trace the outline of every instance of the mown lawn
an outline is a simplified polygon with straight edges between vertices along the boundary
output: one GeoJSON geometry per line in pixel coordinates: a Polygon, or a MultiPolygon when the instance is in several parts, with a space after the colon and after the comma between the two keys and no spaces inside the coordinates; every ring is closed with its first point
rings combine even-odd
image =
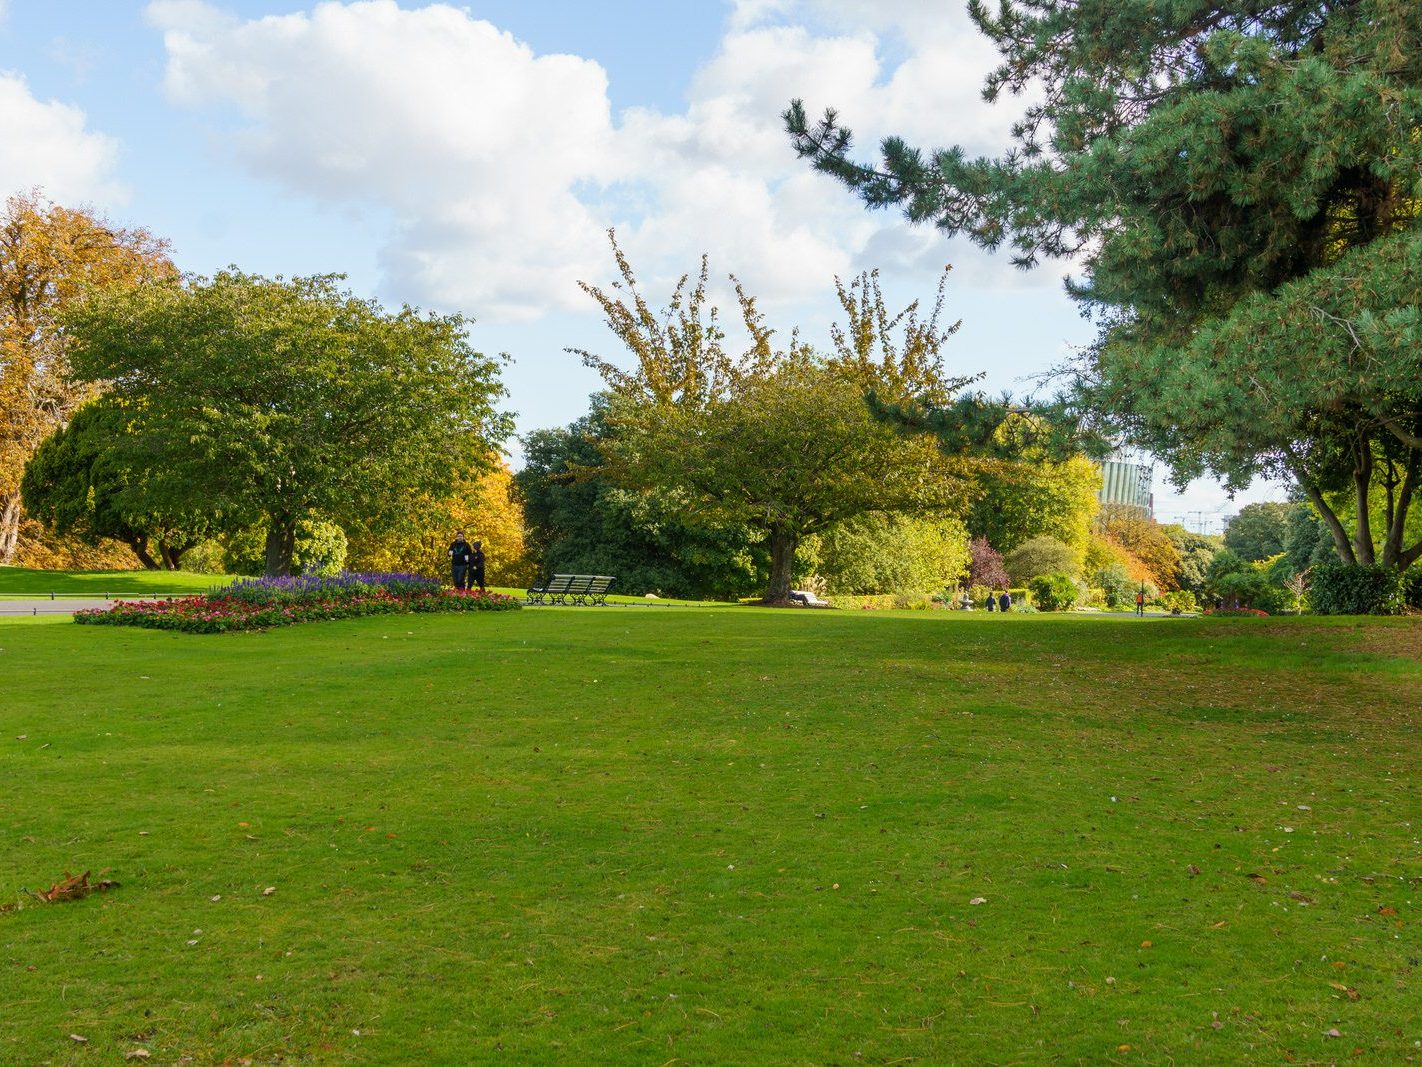
{"type": "Polygon", "coordinates": [[[133,570],[129,571],[50,571],[16,567],[0,567],[0,596],[45,596],[51,593],[100,597],[109,594],[121,596],[155,595],[173,593],[199,593],[232,580],[226,576],[185,572],[133,570]]]}
{"type": "Polygon", "coordinates": [[[634,1063],[1342,1062],[1422,1060],[1422,624],[1415,620],[1204,620],[611,608],[370,619],[247,635],[202,637],[41,622],[0,626],[0,903],[21,905],[0,915],[0,1063],[123,1062],[120,1054],[146,1048],[153,1062],[634,1063]],[[20,890],[46,888],[66,870],[105,872],[120,888],[73,903],[37,905],[20,890]]]}

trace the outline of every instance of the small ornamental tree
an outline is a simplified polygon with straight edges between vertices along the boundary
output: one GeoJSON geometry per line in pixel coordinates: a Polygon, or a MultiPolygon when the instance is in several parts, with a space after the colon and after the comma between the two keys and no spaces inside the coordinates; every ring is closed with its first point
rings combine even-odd
{"type": "Polygon", "coordinates": [[[128,461],[151,472],[144,495],[163,509],[221,514],[233,530],[259,522],[265,529],[264,568],[268,575],[290,574],[298,522],[314,513],[344,526],[393,519],[412,493],[437,493],[455,473],[486,469],[491,451],[510,429],[509,419],[494,406],[503,394],[496,363],[469,348],[462,317],[425,314],[408,307],[392,314],[343,290],[336,276],[269,280],[228,270],[208,279],[197,277],[94,295],[66,316],[76,377],[110,382],[114,395],[133,411],[132,431],[122,442],[128,461]]]}
{"type": "Polygon", "coordinates": [[[1080,572],[1083,557],[1070,546],[1055,538],[1045,535],[1031,539],[1004,556],[1004,564],[1009,575],[1017,582],[1024,582],[1033,577],[1054,573],[1063,573],[1074,576],[1080,572]]]}
{"type": "Polygon", "coordinates": [[[983,586],[990,589],[1007,588],[1012,582],[1004,565],[1003,556],[988,541],[985,537],[977,537],[972,540],[969,546],[969,570],[967,579],[969,586],[983,586]]]}

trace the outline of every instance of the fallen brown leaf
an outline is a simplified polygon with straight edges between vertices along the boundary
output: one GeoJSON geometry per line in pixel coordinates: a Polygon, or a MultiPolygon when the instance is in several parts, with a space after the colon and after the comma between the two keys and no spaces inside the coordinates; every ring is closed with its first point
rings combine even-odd
{"type": "Polygon", "coordinates": [[[93,892],[103,892],[120,886],[116,881],[106,880],[91,883],[89,880],[91,872],[86,870],[82,875],[75,876],[66,871],[64,879],[51,886],[49,890],[32,893],[37,899],[49,903],[79,899],[93,892]]]}

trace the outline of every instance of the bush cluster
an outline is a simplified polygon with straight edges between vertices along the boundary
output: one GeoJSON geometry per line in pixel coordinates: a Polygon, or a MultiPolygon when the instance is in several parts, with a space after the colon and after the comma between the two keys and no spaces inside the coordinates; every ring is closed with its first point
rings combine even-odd
{"type": "Polygon", "coordinates": [[[203,595],[165,601],[119,602],[109,608],[75,612],[75,622],[92,625],[123,625],[197,633],[249,631],[306,622],[354,618],[372,615],[518,609],[522,606],[518,598],[490,592],[446,589],[429,579],[407,574],[340,574],[332,576],[311,576],[242,580],[203,595]]]}
{"type": "Polygon", "coordinates": [[[1076,605],[1079,594],[1079,590],[1075,581],[1068,573],[1053,573],[1033,577],[1028,583],[1028,588],[1037,607],[1044,611],[1060,611],[1069,610],[1076,605]]]}
{"type": "Polygon", "coordinates": [[[1404,608],[1404,583],[1402,574],[1393,568],[1377,565],[1346,564],[1331,561],[1315,565],[1312,572],[1309,596],[1311,609],[1319,614],[1342,615],[1396,615],[1404,608]]]}

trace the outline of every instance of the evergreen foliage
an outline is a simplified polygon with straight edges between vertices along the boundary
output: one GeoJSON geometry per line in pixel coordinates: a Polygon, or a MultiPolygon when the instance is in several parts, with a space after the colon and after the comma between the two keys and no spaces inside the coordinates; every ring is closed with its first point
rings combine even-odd
{"type": "Polygon", "coordinates": [[[1032,90],[1007,155],[973,160],[957,147],[926,154],[895,137],[884,141],[878,166],[851,160],[852,137],[832,110],[812,124],[799,100],[784,115],[799,152],[855,190],[869,206],[900,205],[909,217],[992,248],[1008,245],[1022,267],[1048,257],[1079,256],[1083,274],[1069,288],[1102,327],[1097,343],[1077,369],[1071,409],[1167,458],[1178,481],[1210,471],[1237,488],[1259,475],[1294,478],[1327,525],[1340,560],[1404,569],[1422,555],[1422,540],[1406,533],[1422,466],[1422,5],[1407,0],[1095,4],[1066,0],[972,0],[969,13],[1003,56],[984,88],[987,100],[1032,90]],[[1356,500],[1351,531],[1328,496],[1339,491],[1356,500]],[[1379,484],[1386,488],[1376,539],[1368,502],[1379,484]]]}

